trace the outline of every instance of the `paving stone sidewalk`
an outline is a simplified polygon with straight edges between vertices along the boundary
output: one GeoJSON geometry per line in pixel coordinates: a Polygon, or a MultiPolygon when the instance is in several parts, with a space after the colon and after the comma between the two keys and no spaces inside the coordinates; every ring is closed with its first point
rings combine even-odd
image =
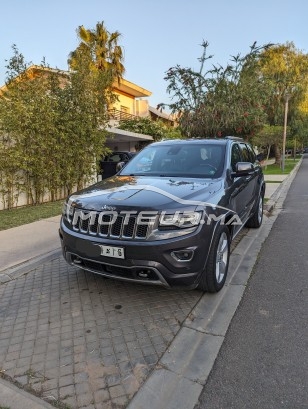
{"type": "MultiPolygon", "coordinates": [[[[125,408],[163,355],[183,324],[203,295],[200,291],[169,290],[159,287],[126,283],[104,278],[68,265],[61,256],[42,263],[28,272],[0,285],[0,375],[11,382],[59,408],[72,409],[116,409],[125,408]]],[[[233,250],[249,229],[245,229],[232,245],[233,250]]]]}
{"type": "Polygon", "coordinates": [[[102,278],[67,265],[61,256],[46,263],[15,280],[0,285],[0,371],[6,378],[59,407],[93,409],[124,408],[152,370],[179,330],[184,321],[203,294],[198,291],[171,291],[158,287],[130,284],[102,278]]]}

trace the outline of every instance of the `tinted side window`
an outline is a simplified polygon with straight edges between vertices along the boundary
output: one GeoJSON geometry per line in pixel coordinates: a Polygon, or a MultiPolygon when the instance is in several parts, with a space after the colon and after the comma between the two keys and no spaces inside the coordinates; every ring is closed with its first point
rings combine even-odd
{"type": "Polygon", "coordinates": [[[124,153],[122,154],[120,154],[120,158],[122,158],[119,160],[124,161],[128,161],[128,155],[124,153]]]}
{"type": "Polygon", "coordinates": [[[253,164],[256,160],[256,156],[254,151],[252,147],[248,144],[246,145],[250,155],[250,160],[253,164]]]}
{"type": "Polygon", "coordinates": [[[120,154],[116,153],[114,154],[113,154],[107,157],[107,161],[113,162],[117,162],[121,161],[121,159],[120,154]]]}
{"type": "Polygon", "coordinates": [[[237,170],[236,169],[236,163],[240,162],[242,161],[240,149],[238,145],[236,144],[235,143],[232,147],[231,154],[231,166],[233,171],[237,170]]]}
{"type": "Polygon", "coordinates": [[[244,162],[251,162],[251,159],[249,151],[246,145],[247,144],[241,143],[240,145],[242,153],[242,157],[244,162]]]}

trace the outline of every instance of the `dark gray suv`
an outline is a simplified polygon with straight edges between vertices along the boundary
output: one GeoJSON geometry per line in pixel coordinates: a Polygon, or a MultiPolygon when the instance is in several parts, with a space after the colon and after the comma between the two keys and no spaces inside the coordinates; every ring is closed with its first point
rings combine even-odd
{"type": "Polygon", "coordinates": [[[247,143],[236,138],[229,137],[222,139],[168,140],[151,144],[140,152],[116,175],[73,194],[65,202],[59,231],[64,255],[68,263],[101,275],[123,280],[162,285],[168,287],[198,288],[204,291],[217,292],[223,287],[227,275],[231,241],[244,226],[258,228],[262,222],[265,185],[261,167],[251,146],[247,143]]]}

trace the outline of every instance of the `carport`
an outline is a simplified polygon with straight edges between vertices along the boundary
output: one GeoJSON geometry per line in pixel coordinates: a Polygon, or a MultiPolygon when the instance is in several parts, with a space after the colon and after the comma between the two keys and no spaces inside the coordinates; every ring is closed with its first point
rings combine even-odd
{"type": "Polygon", "coordinates": [[[111,127],[106,129],[108,134],[106,141],[106,146],[112,150],[125,151],[131,151],[133,152],[140,149],[140,146],[144,146],[142,145],[153,142],[153,137],[149,135],[141,134],[116,128],[111,127]]]}

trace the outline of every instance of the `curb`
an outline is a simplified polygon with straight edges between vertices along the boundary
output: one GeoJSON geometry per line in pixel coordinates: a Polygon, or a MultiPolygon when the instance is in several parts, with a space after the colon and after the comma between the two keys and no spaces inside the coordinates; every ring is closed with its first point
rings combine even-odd
{"type": "Polygon", "coordinates": [[[16,279],[34,269],[40,264],[48,261],[58,257],[62,254],[61,248],[57,249],[35,257],[17,265],[8,268],[4,270],[0,271],[0,284],[16,279]]]}
{"type": "Polygon", "coordinates": [[[5,406],[9,409],[54,409],[56,408],[45,401],[19,388],[13,384],[0,378],[0,394],[1,398],[0,407],[5,406]]]}

